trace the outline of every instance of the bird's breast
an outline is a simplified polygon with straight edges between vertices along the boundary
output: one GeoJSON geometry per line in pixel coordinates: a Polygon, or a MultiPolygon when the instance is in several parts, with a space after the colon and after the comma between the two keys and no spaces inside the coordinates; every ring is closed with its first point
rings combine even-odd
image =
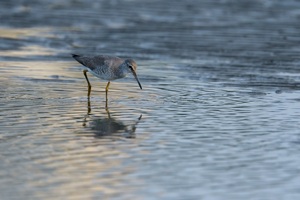
{"type": "Polygon", "coordinates": [[[105,66],[101,66],[103,67],[97,67],[93,70],[89,70],[90,73],[99,78],[105,80],[109,81],[117,79],[126,77],[126,73],[123,72],[123,71],[116,69],[105,66]]]}

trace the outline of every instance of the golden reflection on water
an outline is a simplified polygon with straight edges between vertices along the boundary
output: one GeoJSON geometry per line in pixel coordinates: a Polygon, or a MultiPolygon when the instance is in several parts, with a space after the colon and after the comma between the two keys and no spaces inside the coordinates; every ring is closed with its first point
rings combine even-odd
{"type": "Polygon", "coordinates": [[[17,50],[12,50],[0,51],[1,56],[10,57],[19,57],[36,56],[48,56],[55,55],[57,54],[57,50],[55,49],[48,48],[36,45],[28,45],[26,46],[21,48],[17,50]]]}
{"type": "MultiPolygon", "coordinates": [[[[119,116],[124,112],[124,118],[128,118],[128,111],[123,110],[110,112],[109,108],[103,106],[102,108],[94,109],[88,109],[81,125],[82,129],[79,127],[73,133],[74,138],[62,143],[57,143],[57,139],[49,138],[50,142],[55,150],[46,157],[43,157],[34,161],[38,165],[43,169],[48,169],[52,172],[44,180],[34,180],[30,183],[32,187],[45,187],[52,188],[46,192],[43,191],[37,192],[37,197],[44,198],[46,194],[54,194],[60,196],[65,196],[87,198],[92,198],[94,194],[99,197],[108,198],[133,192],[138,189],[136,186],[144,182],[137,177],[130,177],[131,184],[127,184],[128,176],[135,173],[137,169],[134,162],[128,163],[128,159],[132,159],[131,149],[136,148],[142,141],[146,139],[143,135],[136,137],[135,133],[137,124],[142,120],[141,116],[132,121],[124,120],[120,117],[114,117],[114,112],[119,116]]],[[[87,105],[91,108],[91,104],[88,100],[87,105]]],[[[137,114],[133,113],[131,119],[137,114]]]]}
{"type": "Polygon", "coordinates": [[[45,40],[50,38],[54,38],[56,37],[53,33],[52,35],[53,30],[49,27],[45,27],[25,28],[14,28],[2,27],[0,30],[0,38],[9,39],[17,41],[20,46],[14,47],[9,49],[3,50],[0,51],[0,55],[2,56],[16,58],[14,57],[19,57],[42,56],[47,56],[54,55],[63,50],[57,49],[55,49],[47,47],[44,43],[40,45],[36,44],[37,43],[33,44],[30,45],[25,42],[24,44],[23,39],[28,39],[37,38],[37,40],[41,40],[41,39],[45,40]]]}
{"type": "Polygon", "coordinates": [[[1,27],[0,32],[0,37],[3,38],[12,39],[16,39],[28,37],[44,37],[49,38],[56,37],[52,34],[50,34],[52,30],[50,27],[44,27],[26,28],[15,28],[1,27]]]}
{"type": "MultiPolygon", "coordinates": [[[[70,63],[68,62],[55,61],[51,62],[47,61],[25,61],[21,62],[17,61],[5,61],[0,63],[0,71],[2,72],[2,76],[0,77],[0,81],[3,81],[3,79],[10,79],[11,81],[6,83],[8,84],[18,82],[23,82],[25,78],[28,82],[29,84],[30,80],[34,81],[34,79],[38,79],[42,81],[44,78],[46,82],[49,77],[56,75],[54,76],[63,77],[69,77],[73,79],[78,77],[76,77],[77,73],[76,72],[70,71],[70,63]]],[[[79,74],[80,73],[80,69],[78,69],[79,74]]]]}
{"type": "MultiPolygon", "coordinates": [[[[123,180],[129,174],[133,173],[135,169],[133,165],[125,167],[122,163],[124,159],[130,158],[130,155],[123,151],[117,148],[108,148],[106,145],[88,146],[82,149],[80,144],[73,141],[74,142],[66,142],[65,147],[65,152],[57,153],[48,159],[37,160],[36,163],[43,166],[43,168],[53,169],[50,176],[43,180],[32,181],[31,184],[34,187],[52,186],[50,190],[45,193],[45,191],[41,191],[37,193],[37,196],[44,196],[48,194],[63,195],[79,197],[92,197],[95,193],[99,193],[103,196],[109,196],[126,192],[129,190],[133,190],[132,186],[126,186],[123,180]],[[120,159],[110,159],[108,158],[118,157],[120,159]]],[[[139,182],[137,179],[132,182],[139,182]]]]}

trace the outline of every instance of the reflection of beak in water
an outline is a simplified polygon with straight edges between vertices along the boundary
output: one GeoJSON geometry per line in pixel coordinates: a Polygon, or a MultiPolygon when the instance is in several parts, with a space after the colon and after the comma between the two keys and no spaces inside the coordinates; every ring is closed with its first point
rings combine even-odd
{"type": "Polygon", "coordinates": [[[140,115],[136,122],[133,124],[126,125],[120,120],[118,120],[112,117],[109,111],[107,106],[106,109],[107,116],[103,117],[99,117],[91,120],[87,126],[88,119],[87,121],[87,118],[91,111],[91,107],[89,99],[88,100],[88,112],[84,120],[83,126],[88,127],[90,127],[93,131],[95,135],[95,137],[100,138],[107,136],[116,136],[130,138],[135,138],[136,125],[137,125],[142,117],[142,115],[140,115]]]}

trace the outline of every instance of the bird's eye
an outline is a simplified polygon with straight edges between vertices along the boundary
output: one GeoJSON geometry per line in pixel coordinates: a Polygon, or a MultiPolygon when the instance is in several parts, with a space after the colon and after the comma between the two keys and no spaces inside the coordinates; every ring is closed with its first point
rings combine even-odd
{"type": "Polygon", "coordinates": [[[129,67],[132,71],[133,69],[133,68],[130,64],[129,67]]]}

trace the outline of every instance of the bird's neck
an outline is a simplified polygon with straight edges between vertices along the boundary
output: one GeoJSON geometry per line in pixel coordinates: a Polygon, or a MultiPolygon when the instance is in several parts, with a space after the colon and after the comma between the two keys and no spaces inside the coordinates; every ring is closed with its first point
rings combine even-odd
{"type": "Polygon", "coordinates": [[[128,73],[127,66],[121,65],[118,67],[118,73],[121,77],[125,77],[128,73]]]}

